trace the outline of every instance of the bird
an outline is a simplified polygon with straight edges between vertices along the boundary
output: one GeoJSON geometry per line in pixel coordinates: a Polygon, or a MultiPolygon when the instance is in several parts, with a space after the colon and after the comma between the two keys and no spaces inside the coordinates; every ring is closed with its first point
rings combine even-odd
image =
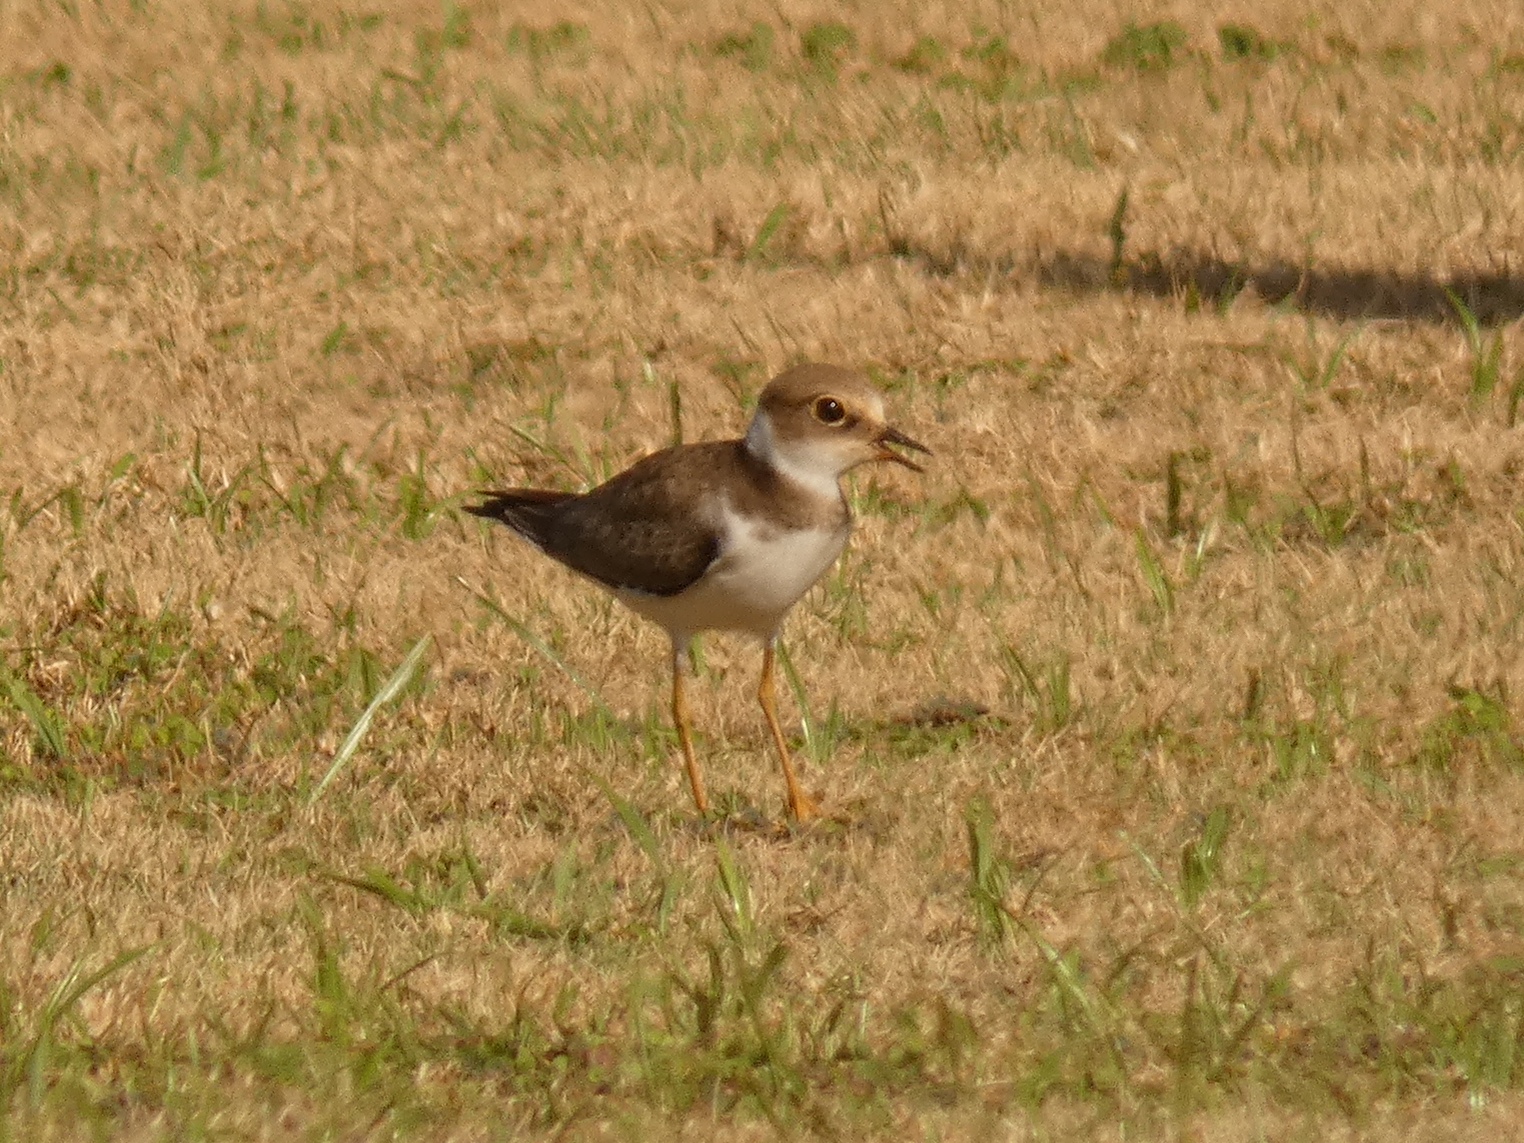
{"type": "Polygon", "coordinates": [[[921,474],[925,469],[905,451],[931,456],[929,449],[888,423],[882,393],[864,374],[835,364],[805,363],[785,369],[764,386],[743,438],[677,445],[650,454],[585,493],[526,487],[480,491],[481,502],[463,506],[466,513],[504,524],[539,551],[608,591],[631,610],[663,629],[671,642],[671,712],[693,800],[701,817],[711,814],[704,778],[695,755],[684,680],[692,637],[706,631],[740,632],[762,641],[763,655],[757,696],[775,749],[786,792],[786,813],[798,823],[820,816],[820,808],[801,786],[777,714],[774,673],[781,626],[787,613],[832,566],[847,546],[854,520],[840,480],[862,464],[891,462],[921,474]]]}

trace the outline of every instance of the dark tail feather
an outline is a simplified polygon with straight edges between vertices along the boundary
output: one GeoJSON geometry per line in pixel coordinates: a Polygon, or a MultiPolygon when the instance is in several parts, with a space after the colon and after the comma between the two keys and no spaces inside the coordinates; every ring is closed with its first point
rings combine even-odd
{"type": "Polygon", "coordinates": [[[537,546],[543,544],[548,531],[558,513],[557,509],[566,501],[575,498],[575,493],[537,489],[512,489],[508,490],[484,490],[479,494],[485,498],[482,503],[462,506],[465,512],[482,518],[498,520],[537,546]]]}

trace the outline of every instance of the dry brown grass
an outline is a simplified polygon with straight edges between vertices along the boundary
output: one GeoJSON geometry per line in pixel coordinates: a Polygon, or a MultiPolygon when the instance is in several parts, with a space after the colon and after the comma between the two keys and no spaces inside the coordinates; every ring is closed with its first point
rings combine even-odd
{"type": "Polygon", "coordinates": [[[0,3],[0,1071],[8,1137],[679,1137],[1503,1139],[1524,1123],[1524,781],[1512,699],[1524,691],[1519,409],[1524,288],[1508,271],[1524,239],[1524,16],[1516,4],[1107,5],[610,6],[0,3]],[[754,649],[711,638],[694,698],[710,780],[739,824],[719,834],[694,827],[663,708],[661,635],[451,506],[485,480],[582,486],[670,439],[673,384],[688,439],[734,433],[768,374],[803,357],[875,369],[902,424],[938,452],[926,481],[884,472],[857,481],[861,526],[849,557],[789,621],[788,647],[809,694],[807,772],[844,821],[784,838],[743,824],[780,808],[751,693],[754,649]],[[428,664],[317,803],[309,796],[369,698],[423,635],[428,664]],[[1125,186],[1120,243],[1107,229],[1125,186]]]}

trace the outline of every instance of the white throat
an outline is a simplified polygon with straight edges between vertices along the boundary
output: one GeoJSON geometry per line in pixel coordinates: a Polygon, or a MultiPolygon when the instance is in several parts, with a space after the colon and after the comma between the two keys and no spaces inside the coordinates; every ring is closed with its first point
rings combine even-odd
{"type": "Polygon", "coordinates": [[[836,457],[830,448],[808,442],[779,440],[768,414],[760,408],[754,415],[744,439],[744,445],[751,454],[777,473],[821,497],[835,500],[841,497],[839,478],[842,470],[836,457]]]}

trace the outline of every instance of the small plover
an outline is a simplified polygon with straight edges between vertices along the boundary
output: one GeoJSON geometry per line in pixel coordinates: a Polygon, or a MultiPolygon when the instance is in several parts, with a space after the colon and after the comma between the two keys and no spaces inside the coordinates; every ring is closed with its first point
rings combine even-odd
{"type": "Polygon", "coordinates": [[[801,822],[817,815],[817,807],[800,786],[777,715],[773,669],[780,626],[787,612],[829,569],[847,544],[853,521],[839,478],[863,463],[892,461],[920,473],[922,468],[892,446],[929,455],[929,449],[887,424],[881,392],[855,371],[823,364],[804,364],[782,372],[764,388],[744,439],[677,445],[650,455],[585,494],[539,489],[484,491],[484,502],[466,507],[474,515],[503,522],[542,552],[608,590],[631,610],[663,627],[672,642],[672,714],[695,804],[702,815],[710,808],[691,738],[684,682],[690,639],[701,631],[722,630],[754,634],[764,647],[758,697],[783,771],[789,815],[801,822]]]}

